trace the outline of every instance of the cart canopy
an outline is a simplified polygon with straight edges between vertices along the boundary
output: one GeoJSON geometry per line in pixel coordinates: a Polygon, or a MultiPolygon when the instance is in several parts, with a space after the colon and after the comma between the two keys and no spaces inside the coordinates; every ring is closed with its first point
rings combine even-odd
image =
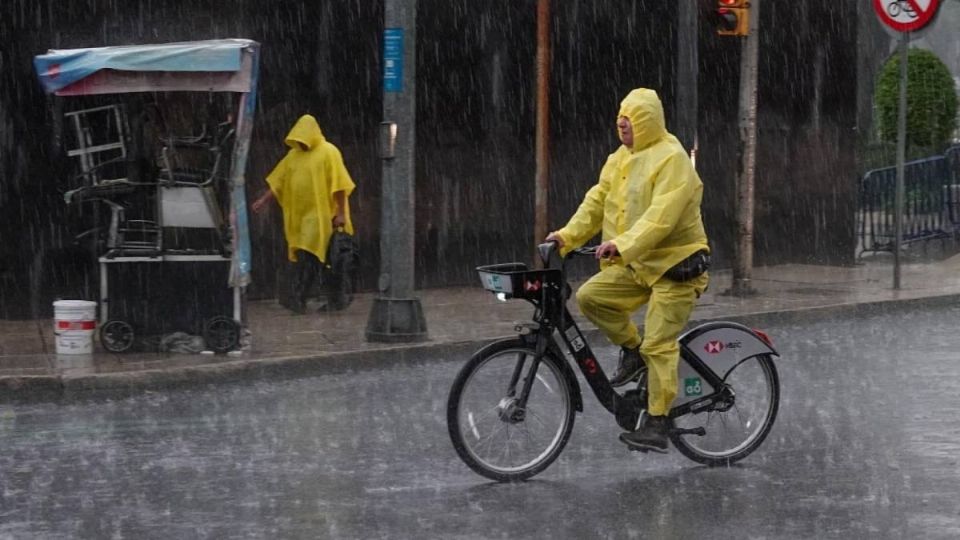
{"type": "Polygon", "coordinates": [[[216,91],[245,93],[251,91],[254,67],[253,56],[258,42],[245,39],[224,39],[162,44],[117,46],[49,51],[45,54],[36,56],[34,60],[35,68],[43,88],[47,92],[63,96],[156,91],[216,91]]]}

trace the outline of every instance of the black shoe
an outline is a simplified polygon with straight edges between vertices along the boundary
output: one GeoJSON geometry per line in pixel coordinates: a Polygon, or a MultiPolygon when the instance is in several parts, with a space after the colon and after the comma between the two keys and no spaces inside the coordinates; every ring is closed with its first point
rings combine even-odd
{"type": "Polygon", "coordinates": [[[306,302],[302,301],[281,301],[281,306],[289,310],[294,314],[301,315],[307,313],[307,307],[306,302]]]}
{"type": "Polygon", "coordinates": [[[638,349],[629,349],[622,346],[617,367],[609,382],[614,388],[622,386],[632,381],[639,379],[641,372],[645,366],[638,349]]]}
{"type": "Polygon", "coordinates": [[[620,440],[629,446],[631,450],[648,451],[652,451],[660,453],[667,453],[668,445],[668,432],[672,423],[668,416],[655,416],[645,415],[641,427],[637,431],[623,433],[619,436],[620,440]]]}
{"type": "Polygon", "coordinates": [[[317,309],[318,313],[322,314],[341,311],[345,310],[349,306],[349,302],[325,301],[320,304],[317,309]]]}

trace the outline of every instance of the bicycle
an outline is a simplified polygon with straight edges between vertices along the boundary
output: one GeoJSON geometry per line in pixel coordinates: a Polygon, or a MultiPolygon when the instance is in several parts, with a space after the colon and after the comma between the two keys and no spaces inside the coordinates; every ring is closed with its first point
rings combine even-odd
{"type": "MultiPolygon", "coordinates": [[[[531,269],[521,262],[477,267],[483,286],[501,299],[522,299],[534,304],[533,322],[516,324],[517,337],[501,339],[478,350],[458,372],[448,397],[447,420],[449,435],[460,458],[479,475],[501,482],[522,481],[544,471],[560,454],[571,436],[576,413],[583,411],[582,392],[571,362],[576,365],[601,404],[614,416],[619,426],[629,432],[637,429],[647,404],[646,369],[642,371],[636,387],[621,394],[615,391],[565,304],[572,290],[566,280],[566,260],[575,256],[595,256],[596,247],[575,249],[564,260],[559,257],[554,242],[538,246],[545,269],[531,269]],[[558,341],[564,344],[570,358],[564,354],[558,341]]],[[[779,356],[767,334],[733,322],[708,322],[680,335],[679,390],[669,415],[671,419],[670,440],[680,453],[696,462],[712,466],[733,464],[756,450],[770,432],[779,407],[779,379],[772,357],[779,356]]]]}

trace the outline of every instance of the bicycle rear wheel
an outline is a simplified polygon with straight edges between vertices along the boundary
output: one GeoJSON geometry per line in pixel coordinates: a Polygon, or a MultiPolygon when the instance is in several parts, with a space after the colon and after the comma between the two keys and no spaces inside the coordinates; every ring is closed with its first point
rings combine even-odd
{"type": "Polygon", "coordinates": [[[682,454],[695,461],[709,465],[728,465],[742,459],[758,448],[768,434],[776,417],[779,401],[779,379],[770,355],[760,355],[746,359],[721,376],[732,391],[732,397],[698,413],[691,413],[675,418],[674,422],[677,427],[688,429],[702,427],[706,432],[705,436],[687,435],[676,435],[672,437],[674,445],[682,454]]]}
{"type": "Polygon", "coordinates": [[[569,438],[574,424],[575,408],[569,383],[559,365],[560,361],[547,352],[534,373],[530,374],[536,352],[530,345],[517,338],[494,343],[477,352],[464,366],[456,377],[448,400],[447,419],[451,440],[459,456],[472,470],[485,477],[502,482],[524,480],[541,472],[558,457],[569,438]],[[518,402],[525,380],[535,376],[525,407],[518,402]]]}

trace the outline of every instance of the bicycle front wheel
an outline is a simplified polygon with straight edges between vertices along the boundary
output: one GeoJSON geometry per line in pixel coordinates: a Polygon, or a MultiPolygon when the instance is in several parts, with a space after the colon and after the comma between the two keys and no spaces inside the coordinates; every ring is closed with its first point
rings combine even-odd
{"type": "Polygon", "coordinates": [[[690,435],[679,435],[672,438],[675,447],[688,458],[707,465],[728,465],[742,459],[758,448],[768,434],[776,417],[779,401],[779,379],[771,357],[766,354],[744,360],[721,376],[732,392],[728,398],[699,413],[691,413],[675,418],[674,422],[677,427],[689,429],[701,427],[707,432],[704,436],[690,435]]]}
{"type": "Polygon", "coordinates": [[[518,338],[494,343],[476,353],[464,366],[455,379],[448,401],[447,420],[450,437],[459,456],[472,470],[485,477],[501,482],[525,480],[541,472],[558,457],[569,438],[574,424],[575,409],[570,385],[557,359],[549,353],[534,367],[535,350],[518,338]],[[525,405],[521,395],[526,381],[533,378],[525,405]]]}

